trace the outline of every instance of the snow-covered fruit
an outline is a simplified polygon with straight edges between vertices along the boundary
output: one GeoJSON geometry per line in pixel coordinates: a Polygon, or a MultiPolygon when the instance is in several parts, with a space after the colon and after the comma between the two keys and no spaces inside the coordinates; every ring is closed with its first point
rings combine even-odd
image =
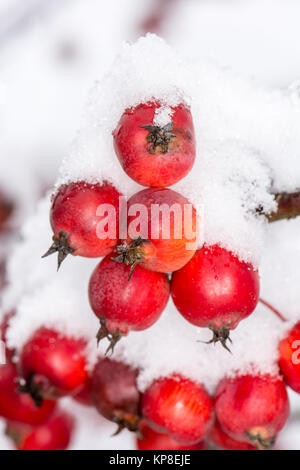
{"type": "Polygon", "coordinates": [[[192,115],[187,105],[181,104],[173,108],[169,108],[170,115],[165,124],[161,125],[155,121],[159,114],[169,112],[160,102],[148,102],[126,110],[122,116],[113,134],[115,151],[124,170],[132,179],[143,186],[162,187],[173,185],[187,175],[193,166],[196,154],[196,147],[192,115]]]}
{"type": "Polygon", "coordinates": [[[152,325],[159,317],[163,311],[168,301],[170,292],[169,280],[166,274],[150,271],[145,269],[140,266],[136,266],[135,271],[129,283],[128,280],[130,267],[122,263],[116,263],[108,256],[99,263],[91,277],[89,285],[89,298],[91,306],[96,316],[100,319],[101,327],[97,336],[99,341],[105,337],[109,338],[110,344],[108,350],[113,349],[117,341],[131,330],[137,331],[146,329],[152,325]]]}
{"type": "Polygon", "coordinates": [[[83,181],[61,185],[53,198],[50,214],[50,220],[54,235],[53,238],[53,244],[43,257],[46,257],[57,252],[58,254],[58,269],[68,254],[90,258],[106,256],[117,244],[118,238],[119,208],[119,197],[122,195],[116,190],[114,186],[107,182],[100,184],[89,184],[83,181]],[[104,210],[107,205],[114,209],[107,212],[104,210]],[[110,228],[110,233],[106,233],[105,228],[107,223],[110,228]]]}
{"type": "Polygon", "coordinates": [[[38,425],[44,422],[52,413],[55,407],[55,401],[51,400],[44,400],[41,406],[37,408],[31,398],[27,395],[18,392],[18,373],[15,365],[9,362],[4,365],[0,365],[0,416],[10,420],[16,421],[32,425],[38,425]]]}
{"type": "Polygon", "coordinates": [[[254,311],[259,299],[259,275],[252,265],[241,261],[229,251],[217,245],[205,246],[196,253],[189,263],[180,270],[174,273],[171,282],[171,293],[175,306],[184,318],[196,326],[210,328],[213,332],[212,342],[220,341],[227,350],[226,340],[229,339],[230,330],[235,329],[240,321],[248,316],[254,311]]]}
{"type": "Polygon", "coordinates": [[[117,256],[114,261],[122,262],[132,267],[131,273],[138,263],[150,270],[167,273],[175,271],[183,267],[192,257],[195,252],[198,232],[197,217],[196,210],[188,200],[180,194],[168,188],[148,188],[137,193],[129,199],[127,207],[128,218],[127,222],[128,232],[128,239],[116,248],[117,256]]]}
{"type": "Polygon", "coordinates": [[[29,393],[38,407],[43,402],[43,398],[57,398],[62,396],[75,394],[83,387],[87,378],[87,367],[85,351],[86,347],[86,342],[82,339],[69,337],[55,330],[41,327],[31,337],[25,344],[21,350],[19,368],[24,382],[20,389],[25,393],[29,393]]]}
{"type": "Polygon", "coordinates": [[[218,421],[216,420],[209,434],[208,438],[211,443],[219,449],[228,450],[257,450],[257,447],[247,442],[238,441],[234,439],[224,432],[220,425],[218,421]]]}
{"type": "Polygon", "coordinates": [[[282,374],[286,383],[296,392],[300,393],[300,322],[298,322],[287,334],[284,339],[282,339],[279,345],[279,366],[282,374]]]}
{"type": "Polygon", "coordinates": [[[121,362],[105,358],[98,361],[92,373],[92,382],[91,393],[92,401],[99,413],[107,419],[117,424],[118,426],[116,433],[117,434],[125,428],[134,432],[139,432],[140,416],[140,394],[137,388],[137,379],[138,371],[121,362]]]}
{"type": "Polygon", "coordinates": [[[6,431],[6,435],[12,439],[15,445],[18,450],[66,450],[69,445],[75,425],[75,419],[68,413],[58,410],[56,410],[44,423],[37,426],[32,426],[12,421],[7,422],[6,431]]]}
{"type": "Polygon", "coordinates": [[[137,436],[136,441],[136,446],[138,450],[205,450],[206,448],[205,441],[202,441],[196,444],[190,445],[185,445],[180,443],[175,440],[169,435],[167,433],[163,433],[157,432],[150,428],[145,422],[141,422],[140,429],[142,437],[137,436]]]}
{"type": "Polygon", "coordinates": [[[284,427],[289,415],[289,401],[285,385],[280,376],[260,375],[252,375],[248,374],[231,378],[226,378],[221,381],[217,388],[215,402],[215,407],[217,418],[223,431],[236,440],[250,443],[260,449],[266,449],[271,448],[275,441],[278,432],[284,427]]]}
{"type": "Polygon", "coordinates": [[[214,413],[213,408],[213,400],[202,385],[180,375],[175,374],[169,377],[160,378],[154,381],[146,390],[142,396],[141,406],[142,414],[150,427],[157,432],[166,432],[174,439],[180,443],[191,445],[199,442],[203,440],[207,434],[213,422],[214,413]]]}

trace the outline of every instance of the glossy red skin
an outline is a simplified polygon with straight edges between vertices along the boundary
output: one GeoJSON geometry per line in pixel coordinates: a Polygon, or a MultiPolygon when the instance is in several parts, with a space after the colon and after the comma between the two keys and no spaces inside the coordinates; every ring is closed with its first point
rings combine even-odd
{"type": "Polygon", "coordinates": [[[130,267],[122,263],[118,263],[114,261],[108,256],[102,260],[93,273],[89,285],[89,296],[91,307],[98,318],[105,317],[108,330],[112,331],[116,329],[126,334],[130,330],[143,330],[149,327],[158,320],[164,309],[168,301],[170,293],[170,288],[168,279],[166,274],[149,271],[137,265],[129,282],[130,267]]]}
{"type": "Polygon", "coordinates": [[[155,111],[162,106],[158,103],[153,103],[141,104],[134,108],[127,109],[122,116],[119,123],[113,134],[114,138],[114,147],[119,160],[125,172],[135,181],[144,186],[157,187],[164,187],[172,185],[180,180],[189,173],[194,163],[196,152],[196,148],[193,121],[189,108],[182,104],[172,109],[173,133],[177,137],[170,140],[168,153],[164,153],[157,147],[155,152],[151,151],[147,137],[149,131],[140,127],[146,125],[153,125],[155,111]]]}
{"type": "Polygon", "coordinates": [[[57,411],[43,424],[36,427],[28,426],[13,422],[8,422],[6,433],[13,436],[17,450],[66,450],[70,442],[74,428],[75,422],[74,418],[66,412],[57,411]]]}
{"type": "Polygon", "coordinates": [[[0,416],[12,420],[33,425],[37,425],[43,423],[48,418],[55,408],[55,401],[51,400],[44,400],[43,404],[38,409],[35,405],[31,397],[26,394],[16,392],[18,385],[17,381],[18,377],[16,366],[10,362],[5,365],[0,365],[0,416]]]}
{"type": "Polygon", "coordinates": [[[292,389],[298,393],[300,393],[300,322],[298,322],[289,332],[285,338],[280,342],[279,347],[279,365],[280,369],[285,381],[292,389]]]}
{"type": "Polygon", "coordinates": [[[87,406],[93,406],[93,404],[91,398],[91,388],[92,386],[91,377],[88,376],[83,386],[77,394],[73,397],[75,401],[76,401],[82,405],[87,406]]]}
{"type": "Polygon", "coordinates": [[[150,426],[157,432],[167,432],[172,438],[181,443],[186,444],[194,444],[203,440],[211,427],[213,420],[213,401],[202,385],[196,383],[179,375],[172,376],[155,380],[145,392],[142,397],[142,402],[141,406],[142,414],[150,426]]]}
{"type": "Polygon", "coordinates": [[[200,327],[209,327],[220,328],[224,325],[233,330],[242,319],[248,317],[254,310],[259,300],[259,275],[250,264],[244,263],[231,253],[217,245],[209,247],[204,247],[197,252],[190,262],[179,271],[173,274],[171,285],[171,295],[177,310],[191,323],[200,327]]]}
{"type": "MultiPolygon", "coordinates": [[[[195,252],[195,249],[187,249],[187,244],[191,244],[196,242],[196,236],[191,240],[187,240],[183,232],[181,239],[174,239],[174,226],[176,220],[172,212],[170,216],[170,239],[162,239],[163,228],[162,218],[151,221],[151,204],[161,205],[165,204],[170,207],[174,204],[179,204],[182,210],[182,227],[184,227],[184,204],[191,204],[187,199],[178,193],[168,188],[148,188],[137,193],[128,200],[128,214],[133,204],[141,204],[146,207],[148,216],[148,227],[145,233],[142,230],[140,235],[143,239],[147,239],[151,243],[145,243],[142,248],[144,259],[141,265],[150,270],[167,273],[175,271],[181,268],[191,259],[195,252]],[[157,232],[160,236],[157,238],[152,238],[150,234],[157,232]]],[[[192,222],[193,232],[196,233],[197,221],[196,211],[193,207],[192,216],[192,222]]],[[[135,216],[128,216],[128,230],[133,220],[137,220],[135,216]]],[[[132,239],[127,240],[130,243],[132,239]]]]}
{"type": "Polygon", "coordinates": [[[99,360],[94,369],[92,375],[92,385],[91,392],[92,402],[100,414],[109,420],[113,420],[116,412],[124,412],[132,415],[139,416],[140,395],[136,383],[138,372],[123,363],[106,358],[99,360]]]}
{"type": "Polygon", "coordinates": [[[84,385],[88,374],[86,368],[87,367],[85,353],[86,343],[84,340],[67,337],[54,330],[42,327],[36,331],[23,347],[20,357],[20,372],[27,381],[33,374],[37,383],[41,383],[45,396],[58,397],[76,393],[84,385]]]}
{"type": "Polygon", "coordinates": [[[244,442],[251,442],[245,433],[253,431],[253,429],[258,428],[265,439],[274,438],[280,430],[284,427],[289,415],[289,402],[287,392],[284,383],[279,376],[272,377],[268,375],[259,376],[247,375],[231,378],[227,378],[221,381],[216,392],[215,407],[217,418],[224,432],[235,439],[244,442]]]}
{"type": "Polygon", "coordinates": [[[79,182],[61,186],[53,199],[50,214],[50,221],[54,234],[58,239],[60,231],[68,234],[68,245],[75,250],[71,255],[91,258],[105,256],[117,245],[118,237],[119,207],[119,198],[121,195],[111,184],[107,183],[93,185],[83,182],[79,182]],[[102,219],[102,217],[96,215],[97,209],[101,204],[110,204],[116,209],[116,238],[99,239],[97,235],[97,226],[102,219]]]}
{"type": "Polygon", "coordinates": [[[193,445],[185,445],[178,442],[171,437],[165,433],[159,433],[155,431],[145,424],[143,423],[141,426],[141,432],[144,438],[142,439],[136,438],[136,446],[138,450],[206,450],[205,442],[203,441],[193,445]]]}
{"type": "Polygon", "coordinates": [[[217,420],[216,420],[214,425],[211,430],[209,434],[209,439],[217,448],[227,450],[257,450],[256,447],[246,442],[241,442],[234,439],[224,432],[221,427],[217,420]]]}

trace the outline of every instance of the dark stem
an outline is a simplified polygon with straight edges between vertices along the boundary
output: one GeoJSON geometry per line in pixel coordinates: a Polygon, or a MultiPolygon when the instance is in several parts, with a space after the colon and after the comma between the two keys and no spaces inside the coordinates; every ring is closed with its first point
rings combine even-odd
{"type": "Polygon", "coordinates": [[[285,317],[276,309],[270,304],[264,300],[265,299],[260,298],[259,301],[261,303],[273,312],[281,321],[285,322],[287,321],[285,317]]]}
{"type": "Polygon", "coordinates": [[[58,238],[54,236],[53,237],[53,243],[49,249],[41,258],[45,258],[57,252],[58,254],[58,267],[57,269],[58,271],[62,263],[68,255],[73,253],[77,250],[69,246],[68,240],[69,236],[66,232],[61,231],[59,232],[59,236],[58,238]]]}
{"type": "Polygon", "coordinates": [[[284,192],[275,194],[274,196],[278,206],[276,211],[275,211],[270,214],[264,214],[263,208],[257,209],[257,212],[265,215],[269,222],[273,222],[284,219],[291,219],[296,217],[300,215],[300,191],[297,191],[293,193],[288,193],[284,192]]]}
{"type": "MultiPolygon", "coordinates": [[[[210,340],[206,342],[203,343],[208,344],[215,344],[219,341],[223,347],[229,352],[231,353],[231,351],[228,347],[226,342],[228,341],[232,344],[232,341],[230,337],[230,328],[225,326],[223,326],[220,328],[216,328],[211,325],[209,328],[213,333],[213,338],[210,340]]],[[[204,341],[200,341],[198,342],[202,342],[204,341]]]]}
{"type": "Polygon", "coordinates": [[[176,137],[176,135],[172,133],[173,125],[172,121],[163,127],[152,125],[145,125],[140,127],[149,131],[148,136],[147,134],[146,139],[149,144],[148,149],[149,153],[154,154],[157,150],[163,154],[167,153],[169,150],[169,146],[171,139],[176,137]]]}
{"type": "Polygon", "coordinates": [[[100,344],[99,343],[102,339],[107,338],[110,344],[105,353],[106,356],[111,350],[111,355],[113,355],[114,349],[116,344],[119,342],[123,335],[123,333],[117,330],[112,331],[109,331],[106,325],[106,321],[105,317],[101,317],[100,320],[100,328],[96,336],[98,346],[100,344]]]}

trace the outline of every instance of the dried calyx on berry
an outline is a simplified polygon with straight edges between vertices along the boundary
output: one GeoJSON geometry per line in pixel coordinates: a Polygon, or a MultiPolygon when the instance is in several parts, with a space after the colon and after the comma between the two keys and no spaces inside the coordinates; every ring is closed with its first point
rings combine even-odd
{"type": "Polygon", "coordinates": [[[131,266],[130,272],[128,280],[129,282],[137,264],[143,261],[144,257],[142,248],[145,243],[151,243],[147,240],[142,238],[143,237],[138,237],[129,244],[125,242],[120,245],[116,247],[115,251],[119,256],[115,257],[111,257],[111,261],[112,260],[119,263],[123,263],[127,266],[131,266]]]}
{"type": "Polygon", "coordinates": [[[149,153],[153,154],[157,152],[164,154],[168,153],[169,149],[169,145],[172,138],[176,138],[176,134],[172,133],[173,125],[172,121],[166,125],[162,127],[153,125],[145,125],[140,127],[149,131],[146,139],[149,144],[148,149],[149,153]]]}
{"type": "Polygon", "coordinates": [[[100,328],[96,336],[98,346],[101,340],[105,338],[109,340],[109,345],[105,353],[106,356],[111,350],[111,355],[113,355],[114,350],[115,346],[118,342],[124,335],[125,334],[120,331],[115,329],[114,331],[109,331],[109,330],[106,325],[106,321],[105,317],[101,317],[100,320],[100,328]]]}
{"type": "Polygon", "coordinates": [[[76,250],[76,249],[70,246],[68,241],[69,237],[67,233],[60,231],[59,233],[59,237],[53,236],[53,243],[49,249],[41,258],[45,258],[55,253],[58,253],[58,270],[63,262],[69,254],[73,254],[76,250]]]}
{"type": "Polygon", "coordinates": [[[18,392],[21,393],[29,394],[35,404],[36,407],[39,408],[42,406],[45,396],[45,388],[49,389],[49,381],[45,378],[39,377],[39,379],[36,378],[35,373],[26,380],[21,378],[19,380],[19,386],[17,389],[18,392]],[[44,386],[42,385],[44,381],[44,386]]]}
{"type": "Polygon", "coordinates": [[[247,432],[245,433],[247,437],[254,446],[259,450],[269,450],[273,447],[275,443],[275,439],[274,437],[268,438],[263,437],[263,435],[259,432],[253,431],[251,432],[247,432]]]}
{"type": "MultiPolygon", "coordinates": [[[[212,325],[211,324],[208,328],[213,332],[213,338],[210,340],[206,342],[203,343],[208,344],[215,344],[219,342],[220,342],[224,349],[231,353],[231,351],[227,345],[227,340],[231,343],[233,342],[232,341],[230,337],[230,327],[224,326],[220,328],[216,328],[212,325]]],[[[203,341],[199,341],[197,342],[201,342],[203,341]]]]}

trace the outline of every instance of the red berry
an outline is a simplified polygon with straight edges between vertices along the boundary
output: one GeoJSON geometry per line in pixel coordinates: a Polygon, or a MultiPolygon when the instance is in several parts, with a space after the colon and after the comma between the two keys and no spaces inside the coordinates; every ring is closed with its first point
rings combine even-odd
{"type": "Polygon", "coordinates": [[[12,214],[14,207],[11,201],[10,201],[5,197],[3,193],[0,192],[0,232],[4,229],[6,225],[12,214]]]}
{"type": "Polygon", "coordinates": [[[46,422],[41,425],[34,427],[14,422],[7,422],[6,434],[12,438],[18,450],[66,450],[71,440],[75,422],[73,417],[66,412],[56,411],[46,422]]]}
{"type": "Polygon", "coordinates": [[[51,225],[54,233],[53,244],[44,256],[46,257],[58,251],[58,268],[69,253],[75,256],[81,256],[90,258],[106,256],[116,245],[118,238],[119,204],[120,193],[110,184],[106,182],[102,184],[89,184],[82,181],[61,186],[53,199],[50,216],[51,225]],[[105,205],[109,205],[109,212],[106,212],[105,205]],[[101,213],[98,212],[101,205],[103,209],[101,213]]]}
{"type": "Polygon", "coordinates": [[[142,397],[142,404],[141,408],[143,416],[151,427],[158,432],[167,432],[172,438],[181,443],[188,444],[194,444],[204,439],[213,421],[213,403],[211,398],[202,385],[196,383],[191,380],[178,375],[155,380],[145,392],[142,397]]]}
{"type": "Polygon", "coordinates": [[[140,428],[143,438],[136,438],[136,445],[139,450],[205,450],[205,445],[204,441],[198,443],[193,445],[187,445],[181,444],[165,433],[159,433],[153,430],[148,426],[142,422],[140,428]]]}
{"type": "Polygon", "coordinates": [[[89,297],[91,306],[94,312],[101,322],[101,327],[98,336],[98,341],[107,336],[111,342],[109,349],[113,349],[116,342],[120,339],[121,335],[125,335],[131,330],[139,331],[150,327],[159,317],[163,311],[168,301],[170,292],[169,282],[166,274],[149,271],[137,265],[130,283],[128,279],[130,268],[124,264],[116,263],[106,256],[96,268],[90,280],[89,287],[89,297]]]}
{"type": "Polygon", "coordinates": [[[88,376],[82,388],[73,396],[74,400],[81,404],[81,405],[88,406],[92,406],[93,404],[91,400],[91,388],[92,384],[90,375],[88,376]]]}
{"type": "Polygon", "coordinates": [[[113,134],[115,150],[119,160],[125,172],[134,180],[143,186],[162,187],[173,185],[189,173],[194,163],[196,150],[193,121],[189,108],[182,104],[172,109],[173,113],[169,123],[161,128],[153,123],[155,115],[161,107],[160,102],[150,102],[126,110],[122,116],[118,125],[113,134]]]}
{"type": "Polygon", "coordinates": [[[26,382],[22,391],[30,393],[37,404],[41,403],[44,397],[58,397],[76,393],[84,384],[87,378],[85,350],[86,346],[85,340],[68,337],[53,330],[42,327],[36,331],[23,347],[20,358],[20,368],[22,375],[26,382]]]}
{"type": "Polygon", "coordinates": [[[213,332],[214,336],[211,342],[221,341],[222,345],[227,348],[226,343],[231,329],[235,329],[240,321],[250,315],[254,310],[257,304],[259,296],[259,275],[252,265],[241,261],[230,252],[217,245],[209,247],[204,247],[197,252],[190,262],[179,271],[173,274],[171,285],[171,294],[175,305],[179,312],[191,323],[197,326],[210,328],[213,332]]]}
{"type": "Polygon", "coordinates": [[[38,409],[35,405],[30,397],[22,393],[17,393],[18,385],[18,376],[16,366],[9,362],[8,364],[0,366],[0,416],[12,420],[33,425],[37,425],[43,423],[50,415],[53,411],[56,403],[52,400],[44,400],[43,404],[38,409]]]}
{"type": "Polygon", "coordinates": [[[117,435],[122,429],[126,428],[132,431],[137,432],[139,428],[140,418],[140,414],[139,410],[140,404],[140,394],[137,388],[136,382],[138,371],[133,369],[125,364],[108,359],[100,359],[94,369],[92,376],[92,387],[91,391],[92,401],[99,413],[107,419],[118,425],[117,435]]]}
{"type": "Polygon", "coordinates": [[[283,375],[285,382],[294,390],[300,394],[300,322],[298,322],[289,332],[284,339],[280,342],[279,347],[279,366],[283,375]]]}
{"type": "Polygon", "coordinates": [[[273,445],[278,432],[282,429],[286,422],[289,415],[289,401],[285,385],[279,376],[261,375],[263,376],[246,375],[233,378],[225,378],[218,386],[216,394],[215,407],[218,420],[223,430],[232,437],[237,440],[250,443],[260,448],[269,448],[273,445]]]}
{"type": "Polygon", "coordinates": [[[178,193],[167,188],[157,189],[148,188],[137,193],[128,200],[128,231],[129,239],[116,249],[119,255],[115,260],[132,266],[132,271],[138,262],[144,267],[157,272],[172,272],[181,268],[191,259],[196,249],[195,245],[197,238],[197,217],[195,208],[191,205],[187,199],[178,193]],[[139,233],[134,234],[136,226],[140,228],[139,233]],[[161,209],[164,213],[163,217],[157,212],[161,209]],[[132,216],[132,211],[139,214],[132,216]]]}
{"type": "Polygon", "coordinates": [[[1,341],[5,344],[5,349],[6,359],[11,359],[14,354],[14,350],[7,347],[6,343],[7,341],[7,331],[9,327],[10,321],[10,320],[15,314],[15,310],[13,310],[3,315],[2,321],[0,325],[0,337],[1,341]]]}
{"type": "Polygon", "coordinates": [[[245,442],[241,442],[234,439],[224,432],[221,427],[217,420],[216,420],[214,425],[209,434],[209,439],[216,447],[220,449],[231,450],[256,450],[257,448],[249,443],[245,442]]]}

